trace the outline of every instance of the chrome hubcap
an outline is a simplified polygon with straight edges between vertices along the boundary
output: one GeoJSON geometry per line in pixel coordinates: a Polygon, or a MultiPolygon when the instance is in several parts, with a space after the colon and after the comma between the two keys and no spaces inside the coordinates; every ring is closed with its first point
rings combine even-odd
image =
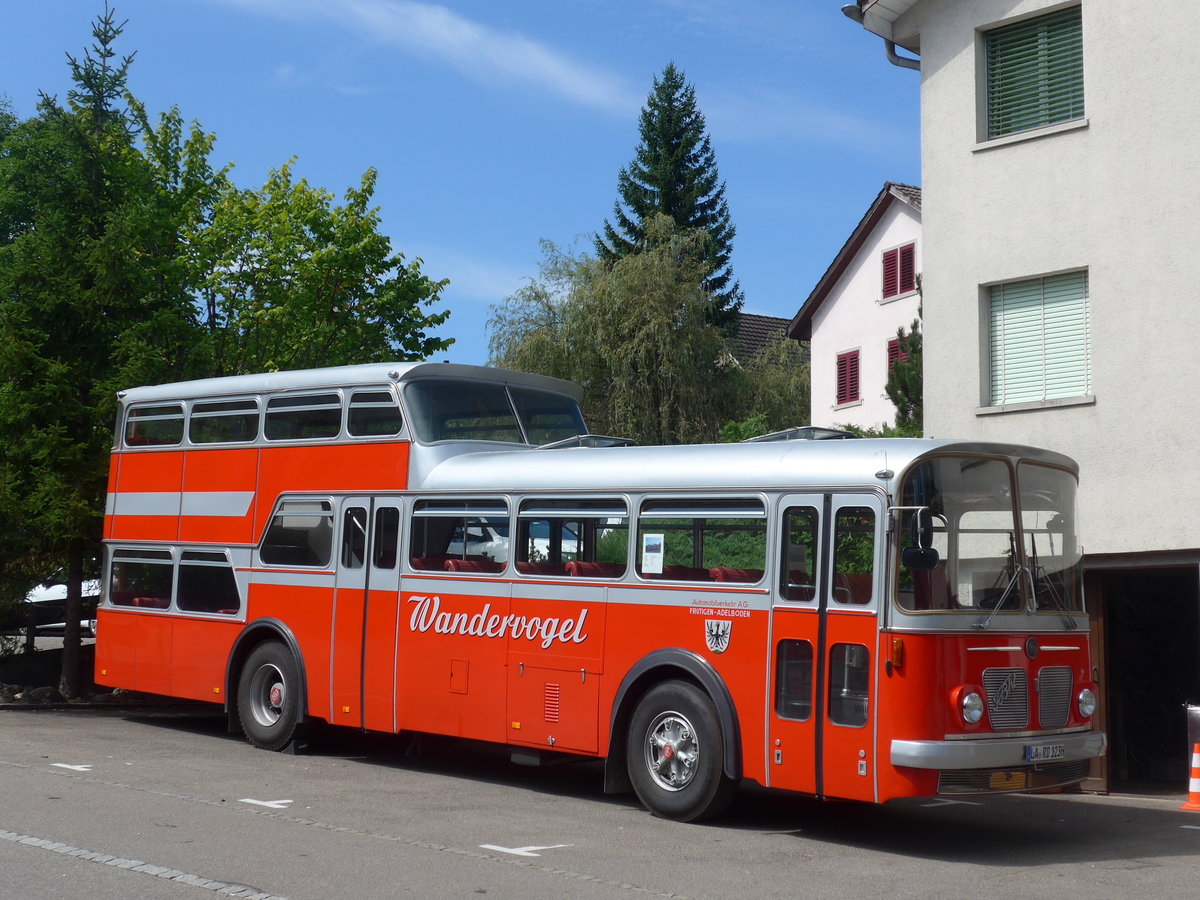
{"type": "Polygon", "coordinates": [[[687,786],[694,778],[700,750],[693,727],[685,716],[675,711],[668,711],[657,716],[648,729],[645,747],[645,761],[651,777],[658,786],[669,791],[678,791],[687,786]]]}

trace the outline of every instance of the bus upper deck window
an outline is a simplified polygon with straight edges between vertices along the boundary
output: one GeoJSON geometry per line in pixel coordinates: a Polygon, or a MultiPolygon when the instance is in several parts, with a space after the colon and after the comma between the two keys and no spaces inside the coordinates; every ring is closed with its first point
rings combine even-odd
{"type": "Polygon", "coordinates": [[[356,391],[350,398],[348,418],[348,433],[353,436],[392,436],[400,433],[403,426],[403,419],[396,401],[390,391],[356,391]]]}
{"type": "Polygon", "coordinates": [[[189,438],[192,443],[222,443],[249,442],[255,440],[258,430],[258,402],[252,399],[197,402],[192,407],[189,428],[189,438]]]}
{"type": "Polygon", "coordinates": [[[180,403],[166,405],[134,407],[127,412],[124,439],[125,445],[129,447],[179,445],[183,438],[183,408],[180,403]]]}
{"type": "Polygon", "coordinates": [[[341,426],[341,403],[339,395],[335,393],[274,396],[268,401],[266,417],[265,433],[268,440],[307,440],[337,437],[341,426]]]}

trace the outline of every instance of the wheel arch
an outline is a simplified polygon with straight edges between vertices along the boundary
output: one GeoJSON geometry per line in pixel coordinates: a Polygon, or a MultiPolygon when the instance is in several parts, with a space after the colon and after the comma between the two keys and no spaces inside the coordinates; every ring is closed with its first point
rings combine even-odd
{"type": "Polygon", "coordinates": [[[732,779],[740,779],[742,768],[740,725],[731,695],[723,679],[711,664],[697,653],[681,648],[667,648],[653,651],[633,665],[622,680],[615,695],[610,718],[609,751],[604,763],[604,789],[606,793],[620,793],[633,789],[628,776],[624,736],[638,702],[650,688],[662,682],[674,679],[688,681],[705,692],[714,705],[722,733],[724,774],[732,779]]]}
{"type": "Polygon", "coordinates": [[[231,733],[238,731],[236,696],[241,670],[249,654],[260,644],[270,641],[280,642],[288,649],[295,661],[298,678],[298,702],[297,706],[298,724],[307,721],[307,677],[303,658],[296,638],[286,624],[274,618],[263,618],[247,624],[234,642],[227,660],[224,683],[224,707],[231,733]]]}

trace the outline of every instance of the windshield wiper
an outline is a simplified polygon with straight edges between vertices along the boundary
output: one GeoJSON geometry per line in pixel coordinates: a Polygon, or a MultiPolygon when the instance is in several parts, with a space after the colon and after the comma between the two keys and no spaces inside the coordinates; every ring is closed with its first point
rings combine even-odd
{"type": "MultiPolygon", "coordinates": [[[[1077,625],[1065,601],[1056,589],[1046,570],[1038,561],[1038,556],[1036,546],[1036,536],[1030,533],[1032,570],[1030,575],[1032,592],[1035,609],[1038,597],[1038,580],[1035,573],[1039,572],[1044,573],[1042,580],[1046,588],[1046,592],[1063,616],[1069,628],[1075,629],[1077,625]]],[[[1051,542],[1051,548],[1053,553],[1053,542],[1051,542]]]]}
{"type": "Polygon", "coordinates": [[[984,621],[975,625],[977,629],[984,630],[988,629],[992,620],[1000,609],[1003,607],[1007,599],[1019,582],[1022,574],[1028,572],[1027,568],[1021,564],[1016,564],[1010,580],[989,614],[984,621]]]}

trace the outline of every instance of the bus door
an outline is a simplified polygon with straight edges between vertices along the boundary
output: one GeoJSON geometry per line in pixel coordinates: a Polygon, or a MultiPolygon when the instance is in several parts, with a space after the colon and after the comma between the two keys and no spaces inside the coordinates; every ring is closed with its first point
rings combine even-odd
{"type": "Polygon", "coordinates": [[[773,607],[770,710],[767,756],[769,786],[820,795],[869,800],[875,798],[871,703],[871,652],[875,645],[877,596],[875,556],[882,506],[874,495],[786,495],[781,504],[781,576],[773,607]]]}
{"type": "Polygon", "coordinates": [[[401,511],[399,498],[351,497],[343,501],[340,517],[340,534],[331,641],[331,722],[382,731],[394,731],[395,648],[399,597],[399,546],[401,511]]]}

